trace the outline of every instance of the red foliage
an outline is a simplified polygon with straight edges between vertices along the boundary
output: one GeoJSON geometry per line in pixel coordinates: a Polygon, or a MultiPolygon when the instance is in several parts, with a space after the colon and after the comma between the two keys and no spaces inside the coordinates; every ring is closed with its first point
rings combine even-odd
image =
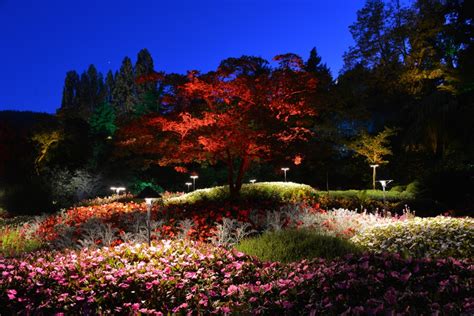
{"type": "MultiPolygon", "coordinates": [[[[213,236],[216,223],[222,223],[223,217],[233,218],[243,222],[251,223],[254,228],[260,229],[257,224],[252,222],[250,218],[251,210],[256,210],[257,217],[264,218],[266,210],[279,208],[279,204],[271,202],[261,202],[257,204],[249,202],[241,202],[238,206],[229,202],[221,203],[211,203],[207,202],[187,205],[172,205],[164,207],[154,206],[151,213],[153,220],[163,219],[165,223],[158,230],[164,238],[173,238],[178,234],[180,221],[186,219],[192,219],[193,227],[188,233],[188,237],[193,240],[206,241],[213,236]]],[[[133,223],[136,213],[146,214],[146,203],[115,203],[85,207],[78,207],[68,210],[63,214],[51,216],[42,221],[36,232],[37,236],[48,241],[53,241],[59,237],[64,227],[73,228],[75,238],[80,239],[82,225],[92,218],[98,219],[105,224],[110,224],[119,231],[118,237],[124,233],[127,223],[133,223]]],[[[313,212],[320,212],[319,205],[314,205],[313,212]]],[[[121,243],[122,239],[118,238],[113,244],[121,243]]]]}
{"type": "Polygon", "coordinates": [[[275,57],[281,66],[271,69],[264,60],[251,57],[233,58],[223,61],[217,71],[202,75],[195,71],[188,73],[188,82],[179,87],[175,100],[175,109],[182,109],[165,116],[159,115],[148,117],[122,130],[122,143],[143,154],[158,154],[159,158],[157,162],[161,165],[180,165],[194,162],[201,163],[224,162],[228,169],[228,183],[233,195],[239,192],[244,174],[252,162],[269,159],[278,153],[284,153],[290,144],[296,141],[306,140],[311,133],[307,120],[316,114],[311,104],[314,97],[316,81],[312,74],[303,70],[301,59],[292,53],[275,57]]]}
{"type": "Polygon", "coordinates": [[[300,165],[302,161],[302,157],[300,155],[296,155],[294,159],[294,164],[296,165],[300,165]]]}

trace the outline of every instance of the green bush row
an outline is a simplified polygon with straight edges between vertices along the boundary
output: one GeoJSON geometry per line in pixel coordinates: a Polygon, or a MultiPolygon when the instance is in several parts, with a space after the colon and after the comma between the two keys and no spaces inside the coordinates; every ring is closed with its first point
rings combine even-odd
{"type": "MultiPolygon", "coordinates": [[[[317,201],[317,191],[308,185],[300,184],[289,182],[259,182],[261,183],[247,184],[243,184],[240,193],[240,199],[247,201],[256,201],[256,202],[264,200],[269,201],[284,202],[317,201]]],[[[205,189],[201,189],[182,195],[182,196],[170,198],[165,201],[165,204],[192,204],[203,201],[213,202],[222,201],[230,198],[230,194],[228,186],[221,186],[205,189]]]]}

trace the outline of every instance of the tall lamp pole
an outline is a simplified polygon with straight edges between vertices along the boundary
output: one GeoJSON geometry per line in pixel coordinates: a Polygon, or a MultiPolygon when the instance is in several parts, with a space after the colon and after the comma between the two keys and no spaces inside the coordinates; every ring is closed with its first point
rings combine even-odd
{"type": "Polygon", "coordinates": [[[373,168],[372,179],[373,190],[377,189],[376,188],[376,168],[380,165],[376,164],[371,164],[370,167],[373,168]]]}
{"type": "Polygon", "coordinates": [[[193,175],[189,177],[193,180],[193,191],[195,191],[195,182],[198,177],[197,175],[193,175]]]}
{"type": "Polygon", "coordinates": [[[281,169],[284,173],[284,182],[287,182],[287,171],[290,169],[286,167],[285,168],[281,168],[281,169]]]}
{"type": "Polygon", "coordinates": [[[137,197],[145,200],[147,207],[147,220],[146,218],[147,234],[148,244],[150,247],[151,243],[151,208],[154,201],[161,197],[161,195],[150,187],[146,187],[137,197]]]}
{"type": "Polygon", "coordinates": [[[114,190],[116,194],[119,195],[121,191],[125,191],[126,188],[124,187],[110,187],[110,188],[113,192],[114,190]]]}
{"type": "Polygon", "coordinates": [[[185,184],[187,187],[187,192],[191,191],[190,190],[190,186],[193,184],[190,182],[186,182],[185,184]]]}
{"type": "Polygon", "coordinates": [[[381,184],[383,191],[383,202],[385,203],[386,198],[385,194],[386,192],[386,188],[389,183],[393,181],[394,180],[381,180],[377,181],[381,184]]]}

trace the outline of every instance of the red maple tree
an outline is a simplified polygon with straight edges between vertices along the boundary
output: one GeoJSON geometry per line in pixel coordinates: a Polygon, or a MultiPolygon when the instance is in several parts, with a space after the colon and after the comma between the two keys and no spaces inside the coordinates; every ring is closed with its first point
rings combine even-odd
{"type": "Polygon", "coordinates": [[[216,71],[201,75],[195,71],[188,73],[188,82],[180,86],[175,97],[177,110],[167,114],[148,116],[123,130],[122,144],[143,154],[159,155],[156,162],[163,166],[174,165],[176,170],[182,172],[187,170],[182,166],[191,163],[224,163],[228,170],[228,180],[231,196],[237,196],[241,188],[244,175],[253,162],[266,160],[279,153],[284,153],[293,142],[306,139],[311,133],[309,127],[312,119],[316,114],[314,108],[310,104],[313,99],[317,81],[312,74],[304,71],[302,59],[293,53],[274,57],[279,66],[271,68],[266,60],[255,57],[230,58],[223,61],[216,71]]]}

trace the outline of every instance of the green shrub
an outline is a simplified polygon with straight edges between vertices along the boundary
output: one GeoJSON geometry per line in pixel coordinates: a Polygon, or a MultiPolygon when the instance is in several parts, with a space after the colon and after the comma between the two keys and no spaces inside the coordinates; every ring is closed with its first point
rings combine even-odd
{"type": "Polygon", "coordinates": [[[319,192],[319,202],[322,208],[326,209],[339,208],[353,209],[358,208],[358,209],[362,208],[371,210],[380,209],[384,209],[401,211],[407,203],[409,206],[415,198],[415,195],[407,191],[399,191],[397,190],[385,191],[385,204],[384,201],[384,195],[382,190],[337,190],[326,192],[319,192]]]}
{"type": "Polygon", "coordinates": [[[412,182],[406,186],[405,192],[408,194],[414,195],[415,196],[419,194],[421,190],[421,185],[418,181],[414,181],[412,182]]]}
{"type": "Polygon", "coordinates": [[[441,257],[474,258],[474,219],[470,218],[455,218],[439,216],[432,218],[415,218],[407,221],[403,221],[377,226],[371,227],[354,236],[351,240],[356,244],[370,251],[378,253],[388,252],[399,253],[406,257],[410,256],[417,257],[441,257]]]}
{"type": "Polygon", "coordinates": [[[305,229],[291,229],[286,230],[267,232],[260,236],[242,240],[236,247],[240,251],[247,254],[255,256],[262,260],[267,261],[293,262],[305,259],[309,259],[318,257],[330,259],[350,253],[355,253],[359,252],[358,247],[349,241],[341,238],[326,235],[305,229]]]}
{"type": "Polygon", "coordinates": [[[16,256],[39,249],[42,245],[41,241],[35,238],[29,238],[24,235],[20,227],[14,227],[4,226],[0,231],[0,255],[5,256],[16,256]]]}
{"type": "MultiPolygon", "coordinates": [[[[259,182],[261,183],[247,184],[243,184],[240,194],[240,199],[255,201],[267,200],[279,202],[288,202],[313,201],[317,199],[317,192],[311,186],[289,182],[259,182]]],[[[192,204],[203,201],[207,201],[214,202],[229,199],[230,195],[228,186],[220,186],[206,189],[201,189],[185,194],[181,196],[168,199],[164,204],[192,204]]]]}
{"type": "Polygon", "coordinates": [[[392,192],[402,192],[406,190],[406,186],[402,185],[396,185],[398,186],[394,186],[389,190],[392,192]]]}
{"type": "Polygon", "coordinates": [[[137,179],[130,187],[130,190],[132,194],[138,194],[143,190],[148,187],[149,187],[156,191],[157,192],[161,193],[164,192],[163,188],[152,181],[145,181],[137,179]]]}

